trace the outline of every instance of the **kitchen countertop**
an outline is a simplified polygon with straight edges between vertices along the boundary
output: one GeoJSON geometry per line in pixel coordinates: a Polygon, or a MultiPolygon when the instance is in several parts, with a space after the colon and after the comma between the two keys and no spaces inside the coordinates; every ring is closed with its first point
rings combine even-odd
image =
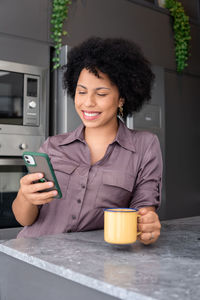
{"type": "Polygon", "coordinates": [[[15,227],[13,228],[0,228],[0,243],[3,243],[5,241],[16,238],[17,235],[22,228],[23,227],[15,227]]]}
{"type": "Polygon", "coordinates": [[[38,268],[52,273],[64,278],[114,297],[117,299],[134,299],[138,300],[153,299],[169,300],[178,299],[200,299],[200,217],[195,217],[166,221],[162,222],[162,228],[161,235],[158,241],[154,244],[146,246],[137,241],[137,242],[131,245],[120,246],[107,244],[103,239],[103,230],[84,232],[70,233],[41,237],[39,238],[15,239],[4,242],[0,245],[0,252],[4,253],[10,256],[34,266],[38,268]]]}

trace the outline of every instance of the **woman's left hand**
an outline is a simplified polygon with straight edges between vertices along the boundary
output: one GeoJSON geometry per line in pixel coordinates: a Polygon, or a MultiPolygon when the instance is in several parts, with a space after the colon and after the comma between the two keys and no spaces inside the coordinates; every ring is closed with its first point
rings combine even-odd
{"type": "Polygon", "coordinates": [[[145,207],[140,209],[139,208],[139,213],[140,217],[138,219],[138,231],[142,232],[141,233],[138,237],[139,241],[146,245],[154,243],[158,238],[160,235],[161,226],[158,215],[156,214],[155,209],[154,207],[145,207]]]}

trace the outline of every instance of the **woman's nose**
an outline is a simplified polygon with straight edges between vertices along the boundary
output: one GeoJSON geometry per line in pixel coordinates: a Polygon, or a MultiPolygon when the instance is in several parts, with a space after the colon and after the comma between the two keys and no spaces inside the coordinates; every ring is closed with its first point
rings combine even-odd
{"type": "Polygon", "coordinates": [[[89,107],[90,106],[95,106],[96,103],[94,95],[90,95],[88,94],[85,100],[85,104],[84,102],[85,106],[89,107]]]}

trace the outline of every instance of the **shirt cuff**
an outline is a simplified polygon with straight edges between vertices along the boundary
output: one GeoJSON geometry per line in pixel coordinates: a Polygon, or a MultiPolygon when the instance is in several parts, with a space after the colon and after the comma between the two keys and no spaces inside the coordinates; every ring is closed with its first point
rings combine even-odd
{"type": "Polygon", "coordinates": [[[130,208],[136,208],[138,209],[147,206],[154,206],[157,211],[160,207],[161,201],[161,182],[158,182],[155,188],[153,189],[148,189],[140,188],[135,191],[134,195],[130,204],[130,208]]]}

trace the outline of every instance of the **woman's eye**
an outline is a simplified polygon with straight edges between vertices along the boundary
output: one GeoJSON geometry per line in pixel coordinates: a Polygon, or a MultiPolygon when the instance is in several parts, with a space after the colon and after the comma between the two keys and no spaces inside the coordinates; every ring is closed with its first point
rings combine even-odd
{"type": "Polygon", "coordinates": [[[78,94],[86,94],[86,92],[82,91],[78,91],[78,94]]]}
{"type": "Polygon", "coordinates": [[[106,94],[97,94],[99,96],[103,96],[101,97],[108,95],[106,94]]]}

